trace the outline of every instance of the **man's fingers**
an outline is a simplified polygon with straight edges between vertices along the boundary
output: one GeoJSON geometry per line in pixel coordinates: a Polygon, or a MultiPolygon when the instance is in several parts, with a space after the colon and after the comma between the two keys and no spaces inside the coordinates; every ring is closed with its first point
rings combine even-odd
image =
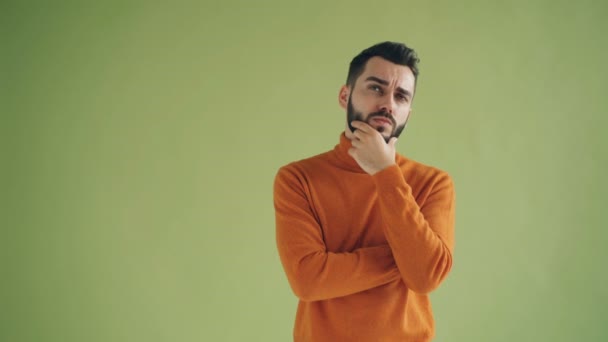
{"type": "MultiPolygon", "coordinates": [[[[354,140],[366,141],[370,141],[370,139],[375,139],[380,138],[384,139],[381,133],[368,124],[357,121],[353,121],[354,122],[352,123],[357,122],[360,124],[357,124],[357,128],[353,133],[353,134],[355,138],[354,140]]],[[[355,127],[354,124],[353,127],[355,127]]]]}
{"type": "Polygon", "coordinates": [[[351,122],[351,125],[357,129],[355,132],[356,134],[357,130],[360,130],[367,133],[371,130],[373,130],[373,128],[364,122],[355,120],[351,122]]]}
{"type": "Polygon", "coordinates": [[[396,137],[392,137],[389,141],[389,146],[392,146],[390,147],[395,148],[396,142],[397,144],[397,139],[396,137]]]}
{"type": "Polygon", "coordinates": [[[363,128],[359,128],[352,134],[354,135],[356,139],[362,140],[366,140],[370,137],[374,135],[372,134],[378,133],[374,128],[366,124],[364,124],[359,126],[363,128]]]}
{"type": "Polygon", "coordinates": [[[367,134],[364,131],[357,129],[353,134],[355,138],[355,140],[360,140],[367,134]]]}

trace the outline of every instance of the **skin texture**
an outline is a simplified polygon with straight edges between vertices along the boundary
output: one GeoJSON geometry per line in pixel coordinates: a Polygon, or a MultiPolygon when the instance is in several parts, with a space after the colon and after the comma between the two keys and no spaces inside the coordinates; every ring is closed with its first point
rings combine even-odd
{"type": "Polygon", "coordinates": [[[372,175],[394,164],[397,138],[405,125],[411,113],[411,104],[413,99],[415,87],[415,76],[409,67],[396,64],[377,56],[369,59],[362,74],[358,77],[353,86],[343,85],[339,93],[339,105],[349,113],[345,129],[345,136],[351,140],[352,146],[349,152],[363,170],[372,175]]]}

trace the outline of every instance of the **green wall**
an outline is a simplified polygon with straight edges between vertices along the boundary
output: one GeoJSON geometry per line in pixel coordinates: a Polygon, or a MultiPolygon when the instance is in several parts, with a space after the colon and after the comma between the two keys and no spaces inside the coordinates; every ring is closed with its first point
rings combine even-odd
{"type": "Polygon", "coordinates": [[[437,323],[437,341],[608,341],[608,250],[608,222],[604,208],[608,184],[602,174],[607,165],[607,25],[608,6],[599,1],[450,2],[446,1],[313,1],[292,3],[275,1],[169,4],[129,1],[77,3],[4,1],[0,6],[2,189],[0,341],[290,341],[296,302],[282,271],[274,243],[273,178],[280,165],[331,149],[338,141],[345,115],[336,100],[351,58],[365,47],[384,40],[404,41],[419,51],[421,71],[412,119],[397,147],[402,154],[449,171],[457,187],[456,262],[448,280],[432,296],[437,323]]]}

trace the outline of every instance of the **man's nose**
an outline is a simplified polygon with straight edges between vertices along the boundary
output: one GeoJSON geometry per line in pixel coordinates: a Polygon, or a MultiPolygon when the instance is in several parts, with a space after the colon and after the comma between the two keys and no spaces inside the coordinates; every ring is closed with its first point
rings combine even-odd
{"type": "Polygon", "coordinates": [[[384,96],[382,100],[379,107],[379,111],[383,111],[388,113],[391,115],[393,115],[395,105],[393,100],[391,96],[384,96]]]}

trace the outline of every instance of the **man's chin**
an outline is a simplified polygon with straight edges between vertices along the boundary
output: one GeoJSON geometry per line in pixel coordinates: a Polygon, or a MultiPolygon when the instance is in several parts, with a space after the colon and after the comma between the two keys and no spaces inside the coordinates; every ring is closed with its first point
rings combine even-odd
{"type": "Polygon", "coordinates": [[[384,135],[384,134],[386,131],[386,127],[376,125],[372,124],[367,124],[369,125],[375,130],[384,135]]]}
{"type": "Polygon", "coordinates": [[[382,135],[384,139],[390,139],[393,132],[391,131],[393,130],[388,127],[384,126],[385,125],[377,126],[373,125],[372,127],[382,135]]]}
{"type": "Polygon", "coordinates": [[[392,137],[392,133],[391,135],[390,132],[385,131],[383,132],[379,131],[383,139],[388,143],[392,137]]]}

